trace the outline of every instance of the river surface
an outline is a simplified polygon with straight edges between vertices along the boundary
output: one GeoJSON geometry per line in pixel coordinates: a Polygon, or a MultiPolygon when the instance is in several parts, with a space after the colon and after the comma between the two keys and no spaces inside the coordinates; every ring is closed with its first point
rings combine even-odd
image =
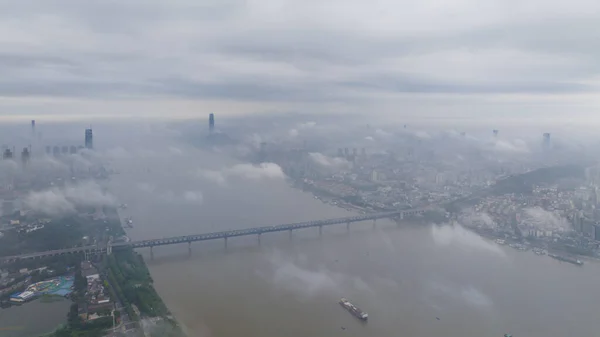
{"type": "MultiPolygon", "coordinates": [[[[600,268],[591,262],[582,267],[496,245],[460,227],[438,227],[403,224],[399,226],[389,220],[378,220],[376,227],[370,222],[352,224],[348,234],[344,224],[326,228],[320,238],[317,229],[307,229],[294,232],[291,240],[287,232],[262,235],[260,246],[256,237],[231,238],[226,249],[222,240],[193,243],[190,257],[187,245],[155,247],[151,261],[149,249],[139,250],[146,258],[158,292],[190,336],[304,337],[309,336],[387,336],[427,337],[502,336],[505,332],[518,336],[596,336],[600,328],[600,294],[598,287],[600,268]],[[337,304],[341,297],[346,297],[370,314],[368,324],[360,322],[337,304]]],[[[127,232],[132,239],[156,238],[345,216],[353,213],[324,204],[307,193],[293,188],[276,174],[253,170],[226,156],[172,143],[159,148],[139,150],[117,148],[108,152],[113,167],[121,172],[111,178],[110,189],[128,207],[121,216],[133,216],[135,226],[127,232]]]]}
{"type": "Polygon", "coordinates": [[[4,309],[0,309],[0,337],[36,337],[54,331],[59,325],[67,323],[67,314],[72,303],[69,299],[58,299],[52,302],[43,302],[39,299],[18,306],[14,306],[4,309]]]}

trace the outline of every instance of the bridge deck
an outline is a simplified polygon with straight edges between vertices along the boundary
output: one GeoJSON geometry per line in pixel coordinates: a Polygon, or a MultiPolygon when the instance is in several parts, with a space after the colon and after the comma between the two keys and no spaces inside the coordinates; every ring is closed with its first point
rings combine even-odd
{"type": "Polygon", "coordinates": [[[117,249],[123,247],[129,247],[138,248],[165,245],[181,243],[221,239],[232,237],[263,234],[263,233],[278,232],[305,228],[325,226],[344,223],[349,223],[375,219],[391,217],[400,213],[398,210],[394,212],[390,212],[370,214],[348,217],[315,221],[303,222],[279,225],[224,231],[195,235],[190,235],[171,237],[159,239],[133,241],[125,243],[113,244],[113,249],[117,249]]]}
{"type": "MultiPolygon", "coordinates": [[[[251,235],[300,229],[304,228],[328,226],[336,224],[357,222],[391,217],[403,214],[412,214],[421,213],[425,211],[424,207],[423,209],[413,209],[398,211],[366,214],[362,215],[340,218],[277,225],[225,231],[201,234],[170,237],[158,239],[132,241],[112,244],[112,249],[135,248],[150,247],[164,245],[229,238],[234,237],[251,235]]],[[[11,256],[0,257],[0,261],[11,261],[21,259],[37,258],[65,254],[85,252],[107,252],[107,247],[94,245],[34,253],[11,256]]]]}

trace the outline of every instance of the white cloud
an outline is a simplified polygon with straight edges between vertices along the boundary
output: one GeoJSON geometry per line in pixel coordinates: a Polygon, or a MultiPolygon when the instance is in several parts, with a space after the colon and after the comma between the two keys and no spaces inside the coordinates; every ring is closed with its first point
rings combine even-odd
{"type": "Polygon", "coordinates": [[[505,256],[504,251],[499,246],[487,241],[472,231],[466,229],[458,224],[453,225],[431,226],[431,234],[436,245],[440,247],[454,247],[469,251],[479,251],[486,252],[501,256],[505,256]]]}
{"type": "Polygon", "coordinates": [[[332,157],[327,156],[317,152],[318,153],[309,153],[309,157],[312,161],[321,166],[325,167],[341,169],[348,168],[352,165],[344,158],[332,157]]]}
{"type": "Polygon", "coordinates": [[[274,163],[262,163],[258,165],[246,164],[238,164],[226,169],[224,173],[228,176],[238,177],[255,180],[262,179],[283,179],[285,176],[280,166],[274,163]]]}
{"type": "Polygon", "coordinates": [[[543,230],[562,230],[567,231],[572,230],[572,228],[567,220],[559,215],[545,210],[540,207],[525,208],[522,217],[522,221],[527,222],[533,225],[537,228],[543,230]]]}
{"type": "Polygon", "coordinates": [[[203,169],[198,171],[198,176],[203,179],[210,181],[222,186],[226,186],[231,178],[246,179],[251,180],[274,179],[278,180],[285,178],[285,174],[279,165],[267,162],[256,165],[248,164],[238,164],[218,170],[205,170],[203,169]]]}
{"type": "Polygon", "coordinates": [[[374,141],[374,138],[371,136],[367,136],[366,135],[365,140],[370,141],[374,141]]]}
{"type": "Polygon", "coordinates": [[[52,215],[56,215],[75,212],[75,207],[60,190],[54,189],[38,192],[33,192],[26,196],[24,200],[25,206],[37,212],[52,215]]]}
{"type": "Polygon", "coordinates": [[[25,206],[35,211],[51,215],[57,215],[74,212],[77,206],[90,206],[94,207],[110,205],[114,205],[116,202],[115,198],[96,183],[91,181],[87,181],[81,183],[71,184],[61,188],[57,187],[42,191],[36,192],[31,192],[25,197],[24,202],[25,206]]]}
{"type": "Polygon", "coordinates": [[[290,137],[294,138],[298,136],[299,134],[298,130],[296,129],[290,129],[288,133],[290,137]]]}
{"type": "Polygon", "coordinates": [[[392,136],[392,134],[381,129],[376,129],[375,132],[376,135],[381,137],[384,138],[388,138],[392,136]]]}
{"type": "Polygon", "coordinates": [[[493,302],[492,299],[480,290],[471,285],[461,286],[452,285],[448,283],[430,282],[429,285],[431,289],[448,297],[459,300],[471,306],[481,309],[487,309],[493,306],[493,302]]]}
{"type": "Polygon", "coordinates": [[[513,141],[499,140],[495,141],[493,149],[499,152],[522,154],[528,153],[531,151],[523,140],[517,139],[513,141]]]}

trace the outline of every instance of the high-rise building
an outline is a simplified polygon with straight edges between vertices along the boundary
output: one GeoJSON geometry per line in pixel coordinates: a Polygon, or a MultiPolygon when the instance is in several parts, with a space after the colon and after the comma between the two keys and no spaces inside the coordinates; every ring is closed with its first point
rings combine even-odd
{"type": "Polygon", "coordinates": [[[12,151],[11,150],[7,148],[3,153],[3,159],[7,160],[8,159],[12,159],[13,157],[12,151]]]}
{"type": "Polygon", "coordinates": [[[493,136],[495,137],[499,136],[498,135],[499,130],[495,129],[493,131],[493,136]]]}
{"type": "Polygon", "coordinates": [[[50,155],[52,152],[52,147],[50,146],[46,146],[46,154],[50,155]]]}
{"type": "Polygon", "coordinates": [[[31,126],[32,134],[35,134],[35,120],[31,120],[31,126]]]}
{"type": "Polygon", "coordinates": [[[209,115],[209,132],[213,133],[215,125],[214,115],[215,114],[211,113],[209,115]]]}
{"type": "Polygon", "coordinates": [[[53,155],[55,156],[59,156],[60,154],[60,147],[58,146],[54,146],[53,149],[53,155]]]}
{"type": "Polygon", "coordinates": [[[543,146],[545,149],[549,149],[550,147],[550,138],[551,134],[549,133],[544,133],[543,136],[543,146]]]}
{"type": "Polygon", "coordinates": [[[358,152],[357,148],[353,148],[353,156],[356,157],[358,153],[358,152]]]}
{"type": "Polygon", "coordinates": [[[77,147],[73,145],[71,145],[69,149],[70,154],[76,154],[77,150],[77,147]]]}
{"type": "Polygon", "coordinates": [[[69,147],[65,145],[63,146],[62,146],[61,150],[62,154],[68,154],[69,150],[69,147]]]}
{"type": "Polygon", "coordinates": [[[89,149],[93,149],[93,136],[92,129],[90,128],[85,130],[85,148],[89,149]]]}
{"type": "Polygon", "coordinates": [[[21,153],[21,158],[23,166],[25,166],[28,164],[30,157],[30,153],[28,148],[26,146],[21,153]]]}

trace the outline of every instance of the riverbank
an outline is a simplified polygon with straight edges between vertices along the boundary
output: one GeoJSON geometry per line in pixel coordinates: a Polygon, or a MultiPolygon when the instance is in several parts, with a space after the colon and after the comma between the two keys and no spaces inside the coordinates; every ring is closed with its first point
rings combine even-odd
{"type": "MultiPolygon", "coordinates": [[[[526,251],[533,250],[536,255],[547,255],[553,253],[565,258],[577,261],[585,260],[586,261],[598,261],[600,258],[592,256],[589,254],[580,254],[571,252],[568,246],[557,244],[551,245],[545,242],[541,241],[520,240],[515,238],[509,237],[501,233],[491,232],[481,228],[467,226],[466,228],[487,239],[491,240],[494,244],[505,245],[518,251],[526,251]]],[[[346,210],[363,214],[370,212],[382,211],[382,210],[362,205],[353,204],[351,200],[333,195],[300,180],[294,180],[291,184],[292,187],[300,189],[311,194],[316,199],[326,204],[338,207],[346,210]]],[[[424,221],[428,223],[439,223],[435,221],[424,221]]],[[[419,219],[422,221],[428,219],[419,219]]],[[[583,266],[583,263],[578,264],[583,266]]]]}
{"type": "MultiPolygon", "coordinates": [[[[153,286],[153,280],[143,257],[131,249],[114,252],[103,260],[103,267],[114,294],[121,304],[128,320],[135,323],[136,327],[140,329],[144,336],[169,337],[178,337],[187,336],[182,327],[167,307],[153,286]]],[[[121,224],[122,235],[126,235],[124,220],[119,211],[115,209],[115,213],[121,224]]]]}

